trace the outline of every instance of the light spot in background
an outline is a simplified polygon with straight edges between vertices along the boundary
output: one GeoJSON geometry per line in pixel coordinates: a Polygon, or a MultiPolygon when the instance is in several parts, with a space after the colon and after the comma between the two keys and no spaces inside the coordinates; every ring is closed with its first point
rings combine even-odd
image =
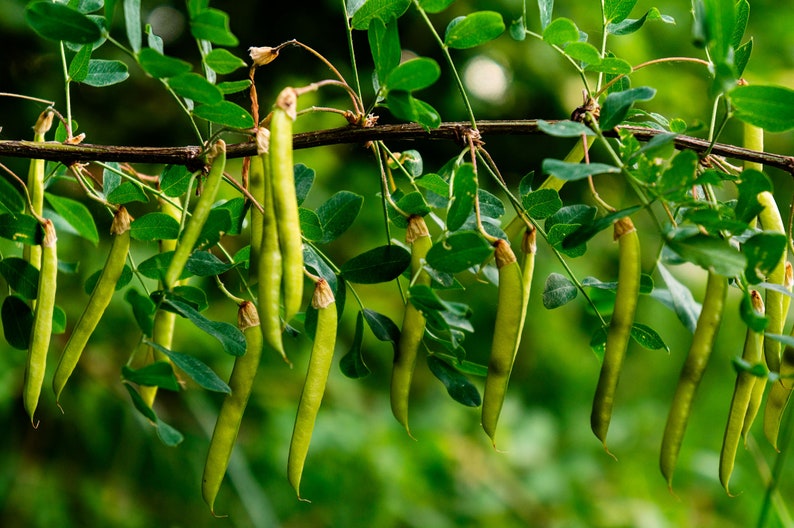
{"type": "Polygon", "coordinates": [[[464,83],[472,95],[484,101],[495,104],[502,103],[507,92],[509,81],[509,72],[501,65],[492,59],[482,56],[477,56],[466,64],[463,74],[464,83]]]}
{"type": "Polygon", "coordinates": [[[185,18],[183,14],[175,8],[168,6],[160,6],[153,9],[149,15],[147,21],[151,26],[154,34],[162,38],[165,45],[179,38],[185,30],[186,24],[185,18]]]}

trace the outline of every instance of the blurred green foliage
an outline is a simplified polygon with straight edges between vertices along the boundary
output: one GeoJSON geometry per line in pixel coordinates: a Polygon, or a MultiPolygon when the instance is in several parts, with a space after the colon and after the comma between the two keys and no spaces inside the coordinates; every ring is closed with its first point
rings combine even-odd
{"type": "MultiPolygon", "coordinates": [[[[743,335],[736,308],[730,308],[710,367],[699,392],[679,464],[674,493],[669,493],[657,467],[661,430],[690,335],[674,316],[648,297],[641,300],[637,321],[652,321],[671,349],[671,354],[631,346],[623,374],[609,443],[618,461],[605,454],[587,424],[599,364],[587,345],[596,321],[581,301],[547,312],[535,294],[501,421],[498,452],[479,429],[479,411],[455,404],[421,363],[412,396],[412,441],[390,415],[387,388],[392,348],[365,333],[364,354],[373,375],[356,382],[333,370],[307,462],[301,493],[313,503],[298,502],[286,481],[286,454],[310,343],[305,337],[287,338],[293,370],[276,357],[265,358],[215,510],[230,517],[214,520],[200,498],[200,480],[207,443],[221,399],[191,386],[178,396],[162,391],[157,413],[186,435],[179,448],[163,447],[152,428],[132,409],[118,373],[138,338],[127,303],[117,294],[62,400],[63,415],[49,398],[42,401],[39,429],[30,428],[20,398],[25,353],[0,344],[0,525],[38,527],[326,526],[431,527],[475,526],[614,527],[746,527],[754,524],[765,492],[759,468],[774,458],[762,441],[757,459],[741,448],[733,481],[739,496],[727,497],[717,482],[717,461],[734,378],[730,360],[739,353],[743,335]]],[[[104,90],[76,85],[72,95],[73,112],[90,142],[125,145],[185,145],[194,141],[185,118],[157,83],[132,67],[130,81],[104,90]]],[[[506,35],[485,48],[453,52],[462,66],[484,54],[505,69],[510,89],[499,100],[473,99],[477,118],[565,118],[581,101],[581,83],[562,59],[537,41],[515,42],[506,35]]],[[[311,2],[219,2],[229,14],[241,57],[248,46],[274,45],[293,37],[317,48],[349,77],[351,71],[340,1],[311,2]]],[[[328,248],[338,262],[384,242],[376,165],[361,147],[344,145],[298,152],[295,159],[317,170],[317,182],[305,205],[315,207],[345,185],[366,197],[363,212],[349,232],[328,248]]],[[[60,108],[64,99],[57,46],[38,38],[24,24],[22,0],[0,0],[0,90],[55,100],[60,108]]],[[[793,6],[767,0],[753,2],[748,33],[756,42],[746,76],[749,80],[791,85],[794,74],[793,6]]],[[[685,65],[661,65],[634,74],[633,85],[652,85],[659,91],[652,105],[695,126],[710,118],[706,72],[685,65]]],[[[634,13],[656,6],[676,19],[677,25],[651,24],[634,36],[613,40],[614,51],[634,64],[661,56],[700,56],[690,39],[690,3],[684,0],[656,4],[641,0],[634,13]]],[[[488,147],[512,187],[548,156],[563,156],[570,142],[541,137],[487,137],[488,147]]],[[[73,322],[85,299],[81,283],[105,257],[107,239],[96,248],[65,233],[61,260],[82,263],[76,275],[63,275],[57,298],[73,322]]],[[[328,70],[305,54],[289,49],[257,78],[262,107],[267,109],[280,88],[325,78],[328,70]]],[[[485,362],[493,319],[494,287],[474,282],[457,294],[476,308],[472,322],[478,332],[466,344],[471,360],[485,362]]],[[[142,2],[152,24],[175,32],[165,44],[170,54],[195,62],[194,42],[179,24],[182,2],[142,2]]],[[[26,139],[42,105],[0,96],[2,139],[26,139]]],[[[174,349],[194,353],[226,378],[232,366],[213,341],[186,324],[178,327],[174,349]]],[[[591,241],[605,256],[572,261],[576,275],[614,280],[616,251],[606,236],[591,241]]],[[[432,17],[439,28],[454,16],[480,9],[498,10],[508,22],[520,15],[521,2],[514,0],[458,0],[449,11],[432,17]]],[[[424,95],[448,121],[466,119],[447,71],[424,95]]],[[[400,27],[404,47],[444,62],[415,13],[408,12],[400,27]]],[[[597,2],[568,2],[555,6],[555,14],[570,17],[592,36],[599,32],[597,2]]],[[[399,292],[360,286],[356,289],[368,306],[398,320],[401,308],[399,292]]],[[[392,149],[417,148],[432,171],[458,152],[454,144],[392,145],[392,149]]],[[[354,34],[363,92],[370,93],[370,62],[364,33],[354,34]]],[[[207,282],[216,320],[234,321],[235,309],[207,282]]],[[[337,352],[340,357],[352,340],[355,312],[348,308],[341,323],[337,352]]],[[[328,91],[301,99],[303,105],[346,106],[344,95],[328,91]]],[[[700,299],[706,274],[689,268],[675,271],[700,299]]],[[[338,117],[320,116],[298,120],[299,131],[343,125],[338,117]]],[[[541,247],[534,291],[558,265],[541,247]]],[[[790,153],[791,133],[768,137],[769,151],[790,153]]],[[[790,176],[770,170],[778,195],[791,196],[790,176]]],[[[156,245],[137,244],[132,255],[139,262],[156,251],[156,245]]],[[[607,200],[620,204],[622,189],[603,187],[607,200]]],[[[25,174],[26,160],[3,160],[14,172],[25,174]]],[[[740,129],[731,124],[722,140],[738,142],[740,129]]],[[[781,482],[783,499],[794,497],[794,482],[781,482]]],[[[575,200],[584,186],[569,186],[562,197],[575,200]]],[[[648,243],[644,257],[648,265],[656,259],[654,243],[648,243]]],[[[530,27],[537,27],[537,7],[529,2],[530,27]]],[[[3,242],[2,256],[17,254],[18,248],[3,242]]],[[[66,337],[57,335],[53,350],[62,348],[66,337]]]]}

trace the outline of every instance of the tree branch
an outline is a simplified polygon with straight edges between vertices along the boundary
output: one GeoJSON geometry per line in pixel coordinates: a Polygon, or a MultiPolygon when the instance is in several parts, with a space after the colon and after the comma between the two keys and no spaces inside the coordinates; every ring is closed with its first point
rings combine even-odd
{"type": "MultiPolygon", "coordinates": [[[[7,156],[58,161],[68,165],[76,162],[105,161],[186,165],[191,171],[202,167],[202,147],[196,146],[176,147],[140,147],[106,146],[90,144],[68,145],[55,142],[41,142],[5,140],[0,142],[0,156],[7,156]]],[[[463,122],[442,123],[437,129],[427,130],[416,124],[383,125],[365,128],[351,126],[308,132],[294,135],[294,148],[299,149],[338,144],[364,143],[376,140],[406,140],[410,141],[443,140],[461,141],[461,133],[471,125],[463,122]]],[[[794,174],[794,157],[752,150],[716,142],[709,151],[713,154],[741,160],[758,162],[794,174]]],[[[541,133],[536,120],[507,120],[503,121],[478,121],[478,129],[484,138],[490,135],[531,135],[541,133]]],[[[678,134],[673,140],[677,149],[689,149],[702,154],[708,151],[711,145],[707,140],[678,134]]],[[[253,141],[228,145],[227,157],[234,158],[256,155],[256,147],[253,141]]],[[[639,141],[647,141],[663,132],[649,128],[634,126],[621,126],[620,129],[630,131],[639,141]]],[[[606,135],[616,136],[616,131],[612,131],[606,135]]]]}

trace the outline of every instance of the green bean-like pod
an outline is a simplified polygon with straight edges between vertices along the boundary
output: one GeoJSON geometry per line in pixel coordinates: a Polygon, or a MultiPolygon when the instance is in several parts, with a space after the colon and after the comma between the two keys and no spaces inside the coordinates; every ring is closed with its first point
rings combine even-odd
{"type": "Polygon", "coordinates": [[[638,302],[641,273],[641,256],[639,238],[632,221],[628,218],[622,218],[614,224],[614,239],[618,241],[619,251],[618,283],[613,314],[608,329],[604,355],[591,413],[591,429],[607,451],[606,439],[614,405],[615,396],[622,366],[628,344],[638,302]]]}
{"type": "Polygon", "coordinates": [[[482,428],[495,445],[495,436],[496,428],[503,404],[509,380],[519,343],[524,321],[524,289],[520,266],[513,251],[505,240],[499,239],[494,243],[496,264],[499,278],[497,307],[491,349],[483,397],[481,420],[482,428]]]}
{"type": "Polygon", "coordinates": [[[663,436],[660,457],[660,470],[672,490],[672,480],[695,394],[707,366],[721,321],[727,292],[727,279],[713,272],[709,272],[704,300],[688,354],[682,369],[670,408],[663,436]]]}
{"type": "Polygon", "coordinates": [[[89,340],[111,300],[117,283],[122,273],[128,255],[130,244],[130,228],[131,218],[126,209],[121,205],[115,214],[111,229],[111,233],[114,238],[105,265],[84,309],[60,357],[53,379],[53,391],[58,402],[62,391],[75,368],[89,340]]]}
{"type": "Polygon", "coordinates": [[[300,483],[316,419],[324,393],[333,358],[337,329],[337,317],[335,300],[332,290],[323,278],[316,283],[311,305],[318,310],[317,326],[309,364],[296,416],[288,458],[288,479],[300,500],[304,500],[300,494],[300,483]]]}
{"type": "Polygon", "coordinates": [[[246,342],[246,351],[244,355],[236,358],[229,380],[230,394],[226,395],[219,412],[210,443],[205,464],[202,481],[202,497],[215,516],[214,504],[225,474],[238,434],[242,418],[250,396],[260,361],[263,343],[259,327],[260,322],[254,303],[246,301],[239,306],[238,315],[238,327],[243,331],[246,342]]]}
{"type": "Polygon", "coordinates": [[[208,155],[208,159],[211,166],[201,194],[180,238],[165,274],[163,282],[166,289],[172,289],[182,274],[185,265],[196,244],[216,198],[222,181],[226,162],[226,146],[225,141],[218,139],[212,147],[208,155]]]}
{"type": "Polygon", "coordinates": [[[270,179],[272,183],[273,195],[282,260],[283,275],[282,280],[282,290],[284,301],[284,319],[285,325],[300,310],[303,293],[303,254],[299,215],[294,178],[292,134],[293,123],[296,111],[297,95],[293,88],[285,88],[278,97],[270,120],[270,179]]]}
{"type": "Polygon", "coordinates": [[[51,220],[45,219],[43,223],[44,235],[42,243],[41,266],[39,273],[38,291],[27,357],[23,386],[23,403],[33,425],[34,415],[37,408],[46,369],[46,358],[50,343],[57,285],[57,235],[51,220]]]}
{"type": "MultiPolygon", "coordinates": [[[[41,217],[43,211],[44,193],[44,181],[46,162],[42,159],[31,159],[29,169],[27,183],[27,187],[30,200],[29,212],[35,217],[41,217]]],[[[40,114],[34,127],[34,142],[44,142],[46,133],[50,130],[53,121],[54,113],[50,108],[40,114]]],[[[37,245],[32,245],[26,244],[23,248],[23,256],[26,260],[37,268],[41,265],[41,247],[37,245]]]]}
{"type": "MultiPolygon", "coordinates": [[[[737,376],[724,436],[720,455],[719,470],[720,481],[728,494],[730,494],[729,485],[730,478],[733,470],[736,452],[739,444],[744,423],[745,417],[752,398],[754,388],[757,378],[747,371],[739,370],[737,376]]],[[[743,350],[742,359],[749,364],[756,364],[762,360],[763,348],[763,334],[748,328],[743,350]]],[[[750,294],[753,310],[762,317],[764,313],[764,303],[758,291],[752,290],[750,294]]]]}
{"type": "MultiPolygon", "coordinates": [[[[399,340],[396,347],[392,370],[390,390],[390,400],[392,412],[394,416],[410,435],[408,420],[409,399],[413,373],[424,334],[426,322],[425,317],[409,300],[405,305],[402,326],[399,340]]],[[[409,218],[406,234],[406,242],[411,246],[411,264],[412,282],[416,285],[430,285],[430,276],[423,269],[423,262],[432,245],[432,241],[426,224],[422,216],[413,216],[409,218]]]]}

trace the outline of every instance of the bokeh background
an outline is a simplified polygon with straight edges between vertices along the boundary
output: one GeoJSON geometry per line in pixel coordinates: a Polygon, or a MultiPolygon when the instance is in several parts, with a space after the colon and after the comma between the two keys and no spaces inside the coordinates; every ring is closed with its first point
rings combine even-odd
{"type": "MultiPolygon", "coordinates": [[[[186,436],[176,449],[160,444],[154,429],[133,410],[119,374],[140,336],[121,292],[107,311],[62,401],[63,414],[45,390],[36,431],[30,427],[20,399],[25,354],[0,343],[0,525],[33,527],[366,526],[388,527],[525,526],[552,527],[754,527],[765,494],[762,475],[775,456],[756,427],[757,448],[739,452],[732,484],[738,495],[728,498],[717,480],[717,463],[734,380],[731,358],[738,354],[745,334],[737,316],[738,297],[733,294],[712,361],[698,393],[671,494],[658,469],[658,451],[667,411],[690,336],[674,315],[648,296],[641,300],[637,320],[658,329],[671,353],[630,346],[610,433],[611,459],[589,430],[589,411],[599,366],[588,344],[597,323],[581,298],[552,312],[543,308],[539,294],[546,276],[561,266],[541,243],[529,317],[500,424],[497,452],[479,428],[479,411],[454,403],[420,360],[412,392],[412,440],[391,417],[387,391],[392,349],[365,332],[363,354],[373,373],[363,380],[347,380],[334,365],[308,459],[301,491],[312,503],[298,502],[286,479],[287,450],[310,343],[304,336],[288,340],[293,370],[274,357],[264,358],[216,511],[230,516],[214,520],[200,497],[201,472],[220,397],[192,386],[177,394],[162,391],[155,410],[186,436]]],[[[477,118],[565,118],[581,101],[581,82],[569,65],[543,43],[530,39],[520,43],[505,35],[486,47],[452,53],[470,88],[477,118]]],[[[130,62],[130,80],[105,90],[73,85],[73,112],[89,142],[125,145],[190,145],[194,140],[186,119],[162,88],[130,62]]],[[[272,45],[294,38],[316,48],[352,80],[341,1],[306,2],[217,1],[211,4],[228,12],[240,45],[232,51],[245,58],[248,46],[272,45]]],[[[349,232],[324,249],[339,262],[384,242],[377,168],[369,153],[358,145],[343,145],[296,152],[296,160],[316,170],[318,178],[305,206],[315,207],[339,189],[349,189],[366,197],[362,213],[349,232]]],[[[64,110],[63,78],[56,44],[38,38],[25,24],[23,1],[0,0],[0,91],[51,99],[64,110]]],[[[789,3],[751,0],[750,35],[756,44],[745,76],[751,81],[794,86],[794,7],[789,3]]],[[[633,75],[633,86],[652,85],[659,93],[645,108],[686,121],[696,134],[709,119],[708,77],[701,67],[678,64],[652,67],[633,75]]],[[[636,35],[611,40],[612,51],[635,64],[663,56],[702,56],[691,43],[691,6],[687,0],[639,1],[633,17],[656,5],[677,24],[649,24],[636,35]]],[[[546,157],[564,155],[572,143],[543,137],[487,137],[486,144],[512,188],[546,157]]],[[[97,247],[64,233],[60,259],[81,264],[77,274],[62,274],[57,298],[74,322],[85,299],[81,283],[105,259],[106,239],[97,247]]],[[[325,66],[297,49],[286,49],[275,63],[261,70],[257,78],[262,107],[267,108],[283,86],[304,84],[327,77],[325,66]]],[[[185,25],[183,2],[143,1],[145,18],[165,40],[168,53],[196,63],[197,53],[185,25]]],[[[476,333],[465,340],[470,359],[483,363],[489,349],[495,294],[493,286],[466,279],[467,290],[447,297],[471,303],[476,333]]],[[[28,139],[42,104],[0,96],[0,139],[28,139]]],[[[180,321],[174,348],[200,357],[226,378],[233,363],[211,339],[180,321]]],[[[586,256],[570,262],[577,276],[614,280],[616,252],[608,236],[598,236],[586,256]]],[[[447,12],[431,17],[440,32],[453,17],[481,8],[499,11],[508,24],[522,13],[521,1],[458,0],[447,12]]],[[[411,10],[399,23],[404,49],[445,62],[418,16],[411,10]]],[[[420,94],[449,121],[466,119],[447,69],[438,84],[420,94]]],[[[555,16],[569,16],[594,40],[599,39],[599,2],[581,0],[555,5],[555,16]]],[[[400,298],[395,286],[356,287],[365,305],[400,321],[400,298]]],[[[426,171],[435,171],[458,152],[455,144],[418,142],[390,145],[395,150],[414,148],[422,154],[426,171]]],[[[371,101],[371,63],[364,32],[353,34],[363,90],[371,101]]],[[[640,217],[645,271],[652,269],[661,243],[651,224],[640,217]]],[[[206,282],[213,318],[234,322],[235,307],[221,298],[212,282],[206,282]]],[[[350,347],[356,309],[349,297],[336,349],[338,358],[350,347]]],[[[701,299],[706,273],[688,266],[673,271],[701,299]]],[[[301,99],[301,105],[347,106],[342,93],[326,90],[301,99]]],[[[770,169],[782,209],[788,207],[792,193],[791,175],[770,169]]],[[[337,116],[302,117],[299,131],[344,125],[337,116]]],[[[788,154],[794,145],[792,134],[777,134],[767,139],[768,150],[788,154]]],[[[613,203],[631,203],[621,186],[605,182],[600,190],[613,203]]],[[[584,187],[571,186],[562,192],[567,204],[588,199],[584,187]]],[[[139,262],[157,248],[138,243],[132,255],[139,262]]],[[[26,174],[25,160],[2,159],[17,174],[26,174]]],[[[794,482],[781,481],[781,497],[792,503],[794,482]]],[[[539,30],[537,5],[527,7],[530,29],[539,30]]],[[[730,123],[722,140],[738,142],[740,127],[730,123]]],[[[125,41],[120,9],[112,30],[125,41]]],[[[5,241],[0,244],[4,256],[18,254],[18,248],[5,241]]],[[[51,362],[66,340],[62,334],[51,349],[51,362]]],[[[99,56],[125,58],[106,45],[99,56]]],[[[77,196],[78,190],[67,185],[56,192],[77,196]]],[[[783,525],[773,513],[768,526],[783,525]]],[[[157,173],[161,168],[141,166],[139,170],[157,173]]],[[[225,80],[244,78],[242,69],[225,80]]],[[[109,219],[98,216],[102,233],[109,219]]],[[[794,470],[791,459],[783,475],[794,470]]]]}

